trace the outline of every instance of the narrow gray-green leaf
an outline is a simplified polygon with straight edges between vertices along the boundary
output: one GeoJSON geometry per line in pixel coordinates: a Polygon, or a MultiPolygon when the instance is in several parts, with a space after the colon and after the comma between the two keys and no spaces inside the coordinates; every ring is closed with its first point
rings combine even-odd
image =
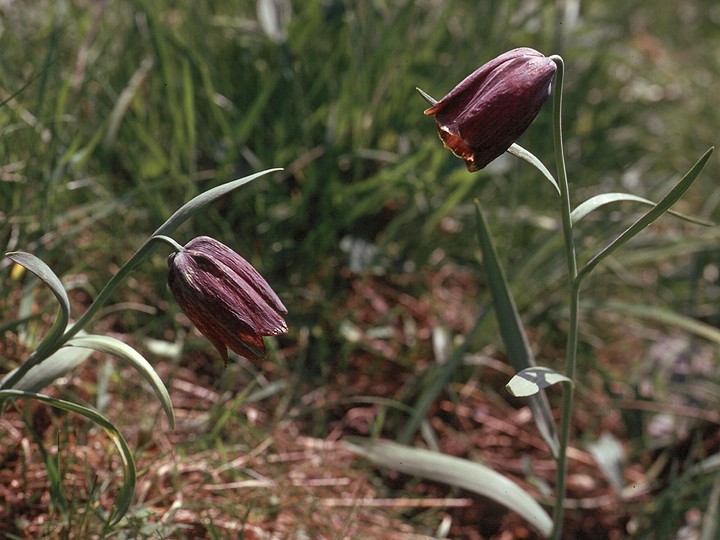
{"type": "Polygon", "coordinates": [[[345,441],[346,446],[353,452],[377,464],[408,474],[462,488],[489,498],[503,505],[522,516],[543,536],[549,536],[552,529],[552,520],[538,502],[513,481],[485,466],[478,463],[432,451],[397,444],[392,442],[358,438],[353,438],[345,441]]]}
{"type": "Polygon", "coordinates": [[[696,476],[709,474],[720,473],[720,453],[714,453],[691,466],[686,470],[685,475],[689,478],[696,476]]]}
{"type": "MultiPolygon", "coordinates": [[[[40,390],[68,373],[88,359],[92,352],[86,349],[79,349],[61,348],[33,367],[18,381],[13,385],[13,389],[31,392],[36,392],[40,390]]],[[[0,382],[0,387],[11,376],[15,373],[16,369],[6,374],[0,382]]]]}
{"type": "Polygon", "coordinates": [[[120,521],[127,511],[131,503],[136,481],[136,470],[133,456],[124,438],[113,424],[107,419],[96,411],[78,404],[37,393],[9,389],[0,391],[0,400],[11,399],[35,399],[56,408],[79,414],[88,419],[103,429],[113,441],[118,448],[122,461],[124,480],[115,502],[115,507],[110,519],[112,525],[120,521]]]}
{"type": "MultiPolygon", "coordinates": [[[[616,193],[607,193],[594,196],[582,203],[572,211],[571,217],[572,223],[575,224],[593,211],[602,206],[616,202],[636,202],[651,206],[656,206],[655,203],[645,198],[630,194],[614,192],[616,193]]],[[[686,221],[705,226],[713,226],[714,223],[700,218],[683,214],[669,209],[668,213],[686,221]]]]}
{"type": "Polygon", "coordinates": [[[647,227],[665,213],[687,191],[703,169],[715,148],[711,147],[693,166],[674,188],[660,201],[651,209],[628,228],[613,241],[592,258],[579,272],[577,278],[578,283],[585,277],[603,260],[647,227]]]}
{"type": "Polygon", "coordinates": [[[280,169],[276,168],[263,171],[217,186],[195,197],[181,207],[147,239],[133,255],[119,270],[111,279],[100,292],[93,303],[68,331],[63,336],[63,340],[67,341],[88,324],[90,320],[105,303],[115,289],[127,276],[130,272],[144,261],[153,253],[159,242],[157,236],[169,236],[184,222],[208,204],[236,189],[252,181],[261,176],[280,169]]]}
{"type": "Polygon", "coordinates": [[[526,161],[532,165],[550,182],[560,196],[560,189],[556,180],[550,172],[536,156],[518,144],[514,143],[510,147],[507,152],[526,161]]]}
{"type": "Polygon", "coordinates": [[[20,251],[7,253],[6,256],[14,262],[24,267],[35,275],[49,287],[51,291],[59,302],[59,313],[50,330],[38,347],[39,351],[49,349],[62,335],[67,327],[69,321],[70,305],[69,299],[61,281],[48,265],[39,258],[32,254],[20,251]]]}
{"type": "Polygon", "coordinates": [[[143,356],[130,346],[112,337],[97,335],[76,336],[69,341],[66,346],[78,347],[96,350],[114,355],[136,369],[141,376],[149,383],[160,402],[168,418],[171,428],[175,426],[174,412],[169,394],[164,384],[152,366],[143,356]]]}
{"type": "MultiPolygon", "coordinates": [[[[501,335],[510,363],[517,372],[535,365],[535,359],[527,339],[525,330],[516,307],[514,299],[494,245],[491,234],[480,203],[476,200],[476,208],[478,227],[478,235],[483,257],[483,267],[486,274],[501,335]]],[[[555,425],[546,395],[542,392],[530,397],[528,402],[533,414],[534,421],[551,451],[552,455],[556,457],[559,451],[559,442],[555,425]]]]}
{"type": "Polygon", "coordinates": [[[567,377],[549,368],[537,366],[524,369],[517,373],[506,385],[507,390],[515,397],[528,397],[537,394],[543,389],[558,383],[565,383],[572,384],[572,381],[567,377]]]}
{"type": "Polygon", "coordinates": [[[229,182],[208,190],[198,195],[178,209],[167,221],[156,230],[153,236],[160,235],[171,235],[177,228],[181,224],[207,205],[230,192],[256,179],[261,176],[274,172],[282,170],[281,168],[272,168],[229,182]]]}

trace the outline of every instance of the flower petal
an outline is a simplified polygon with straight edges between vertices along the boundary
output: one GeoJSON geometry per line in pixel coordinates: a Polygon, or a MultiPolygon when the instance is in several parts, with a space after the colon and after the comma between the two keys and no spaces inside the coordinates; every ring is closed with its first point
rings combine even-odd
{"type": "Polygon", "coordinates": [[[468,170],[472,171],[479,170],[506,151],[522,134],[532,122],[550,93],[550,83],[557,68],[554,62],[537,51],[529,48],[518,48],[503,54],[483,65],[457,85],[452,91],[430,108],[426,109],[425,114],[435,116],[440,136],[446,146],[456,155],[465,160],[468,170]]]}
{"type": "Polygon", "coordinates": [[[262,336],[278,335],[287,331],[287,326],[281,314],[288,312],[277,296],[260,274],[244,259],[228,247],[210,237],[198,237],[189,242],[181,252],[171,255],[168,260],[169,267],[168,284],[180,307],[201,333],[209,339],[227,363],[227,348],[250,359],[261,359],[266,353],[262,336]]]}

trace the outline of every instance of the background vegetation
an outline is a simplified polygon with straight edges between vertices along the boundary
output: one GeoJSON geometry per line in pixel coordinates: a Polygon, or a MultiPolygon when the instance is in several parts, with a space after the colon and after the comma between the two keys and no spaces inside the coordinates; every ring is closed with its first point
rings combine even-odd
{"type": "MultiPolygon", "coordinates": [[[[467,494],[370,468],[333,443],[348,433],[398,437],[408,415],[390,403],[412,404],[438,373],[452,343],[467,335],[487,305],[475,236],[472,198],[482,200],[541,363],[561,368],[565,310],[557,198],[533,169],[508,157],[472,175],[440,145],[415,86],[439,99],[479,64],[517,45],[563,55],[566,61],[565,124],[569,173],[574,204],[600,192],[618,190],[656,199],[717,139],[720,6],[711,0],[687,0],[663,3],[422,0],[296,2],[275,25],[263,14],[275,12],[281,1],[65,1],[3,4],[0,10],[0,238],[5,251],[23,249],[43,258],[72,290],[75,316],[146,237],[183,202],[205,188],[276,165],[285,169],[233,194],[192,220],[175,238],[182,244],[199,233],[217,237],[252,261],[287,304],[290,332],[279,339],[263,365],[233,365],[227,368],[170,301],[163,256],[140,269],[95,326],[144,350],[170,388],[180,425],[169,433],[156,402],[133,377],[99,354],[51,391],[104,409],[136,448],[141,471],[137,504],[118,537],[150,536],[231,538],[244,523],[246,534],[340,538],[390,534],[438,534],[446,524],[453,539],[522,529],[523,524],[467,494]],[[409,511],[401,501],[426,500],[409,511]]],[[[665,218],[591,278],[583,310],[577,460],[571,464],[572,530],[590,529],[663,538],[695,523],[706,506],[714,476],[687,474],[693,464],[718,453],[718,354],[711,328],[718,325],[718,231],[665,218]],[[586,448],[605,433],[622,443],[628,458],[621,485],[642,484],[647,490],[622,503],[586,448]]],[[[78,538],[104,532],[91,510],[111,499],[115,468],[108,440],[81,421],[36,407],[17,408],[0,418],[3,462],[0,521],[10,535],[78,538]],[[43,461],[58,462],[67,505],[51,498],[43,461]]],[[[428,412],[442,451],[483,461],[523,481],[541,497],[553,473],[521,406],[502,391],[507,376],[491,316],[469,338],[472,353],[428,412]]],[[[0,264],[1,372],[16,366],[45,328],[41,314],[52,298],[4,260],[0,264]]],[[[720,221],[717,158],[713,158],[680,210],[720,221]]],[[[596,214],[581,227],[581,246],[588,248],[639,210],[629,204],[596,214]]],[[[543,111],[520,142],[551,165],[550,108],[543,111]]]]}

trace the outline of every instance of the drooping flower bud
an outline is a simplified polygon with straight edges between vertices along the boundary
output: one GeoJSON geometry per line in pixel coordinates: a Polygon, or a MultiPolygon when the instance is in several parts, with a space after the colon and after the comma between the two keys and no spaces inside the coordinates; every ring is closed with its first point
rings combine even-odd
{"type": "Polygon", "coordinates": [[[249,359],[258,359],[264,357],[265,349],[262,336],[273,336],[287,332],[287,326],[281,314],[287,313],[286,308],[261,275],[244,259],[231,249],[220,242],[207,236],[200,236],[188,242],[182,251],[171,254],[168,258],[168,284],[180,308],[217,349],[227,364],[228,357],[227,348],[249,359]]]}
{"type": "Polygon", "coordinates": [[[424,111],[426,115],[434,115],[438,126],[439,135],[445,146],[457,156],[464,160],[469,171],[473,172],[483,168],[507,150],[527,128],[537,115],[542,105],[550,95],[550,84],[557,68],[554,61],[532,48],[517,48],[503,54],[483,65],[457,85],[452,91],[431,107],[424,111]]]}

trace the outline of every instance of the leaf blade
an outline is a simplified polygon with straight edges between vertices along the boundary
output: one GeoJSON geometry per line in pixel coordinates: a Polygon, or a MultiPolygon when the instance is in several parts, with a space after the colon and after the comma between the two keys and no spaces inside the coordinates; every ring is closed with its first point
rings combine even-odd
{"type": "Polygon", "coordinates": [[[154,232],[152,236],[163,235],[169,235],[176,230],[178,226],[191,217],[205,206],[234,190],[264,175],[283,170],[280,168],[271,168],[253,174],[212,188],[198,195],[186,203],[177,210],[154,232]]]}
{"type": "Polygon", "coordinates": [[[534,166],[551,184],[555,189],[558,195],[560,195],[560,188],[556,180],[542,162],[533,154],[521,146],[515,143],[513,143],[507,151],[509,153],[519,158],[524,160],[534,166]]]}
{"type": "Polygon", "coordinates": [[[115,356],[134,368],[150,385],[163,408],[170,424],[171,428],[175,428],[175,417],[170,397],[166,387],[150,363],[137,351],[125,343],[112,337],[99,335],[79,335],[68,341],[67,346],[84,348],[96,350],[115,356]]]}
{"type": "MultiPolygon", "coordinates": [[[[637,202],[645,205],[656,206],[654,202],[645,198],[627,193],[614,192],[612,193],[606,193],[597,195],[585,201],[576,207],[571,214],[571,220],[574,225],[593,211],[603,206],[616,202],[637,202]]],[[[714,226],[714,223],[700,218],[680,213],[669,209],[668,213],[686,221],[700,225],[707,226],[714,226]]]]}
{"type": "Polygon", "coordinates": [[[664,214],[690,187],[702,171],[714,150],[712,146],[691,168],[675,187],[652,208],[591,259],[578,273],[576,279],[579,283],[602,261],[664,214]]]}
{"type": "Polygon", "coordinates": [[[353,452],[383,466],[408,474],[466,489],[496,501],[519,514],[545,536],[549,536],[552,529],[552,520],[543,508],[527,493],[519,486],[508,478],[481,464],[441,453],[398,444],[393,442],[358,438],[345,440],[345,445],[353,452]]]}
{"type": "Polygon", "coordinates": [[[62,336],[69,323],[70,307],[70,302],[64,287],[61,281],[58,277],[46,263],[36,256],[30,253],[19,251],[6,253],[6,256],[14,262],[24,267],[31,272],[47,285],[59,303],[59,313],[47,335],[37,347],[37,351],[44,351],[50,349],[62,336]]]}
{"type": "MultiPolygon", "coordinates": [[[[26,373],[13,385],[13,389],[31,392],[37,392],[51,383],[68,373],[87,360],[93,351],[77,349],[73,350],[61,348],[33,367],[26,373]]],[[[0,386],[18,370],[16,368],[5,375],[0,381],[0,386]]]]}
{"type": "MultiPolygon", "coordinates": [[[[503,269],[499,260],[490,231],[479,201],[475,201],[476,208],[478,236],[483,258],[484,268],[492,298],[501,336],[509,359],[514,369],[518,371],[535,366],[535,359],[527,339],[526,333],[503,269]]],[[[534,420],[553,456],[557,456],[559,451],[559,440],[547,397],[542,393],[530,396],[528,401],[533,414],[534,420]]]]}
{"type": "Polygon", "coordinates": [[[537,394],[542,390],[550,386],[560,383],[573,385],[571,379],[550,368],[539,366],[535,366],[523,370],[516,373],[506,385],[507,390],[515,397],[528,397],[537,394]]]}

